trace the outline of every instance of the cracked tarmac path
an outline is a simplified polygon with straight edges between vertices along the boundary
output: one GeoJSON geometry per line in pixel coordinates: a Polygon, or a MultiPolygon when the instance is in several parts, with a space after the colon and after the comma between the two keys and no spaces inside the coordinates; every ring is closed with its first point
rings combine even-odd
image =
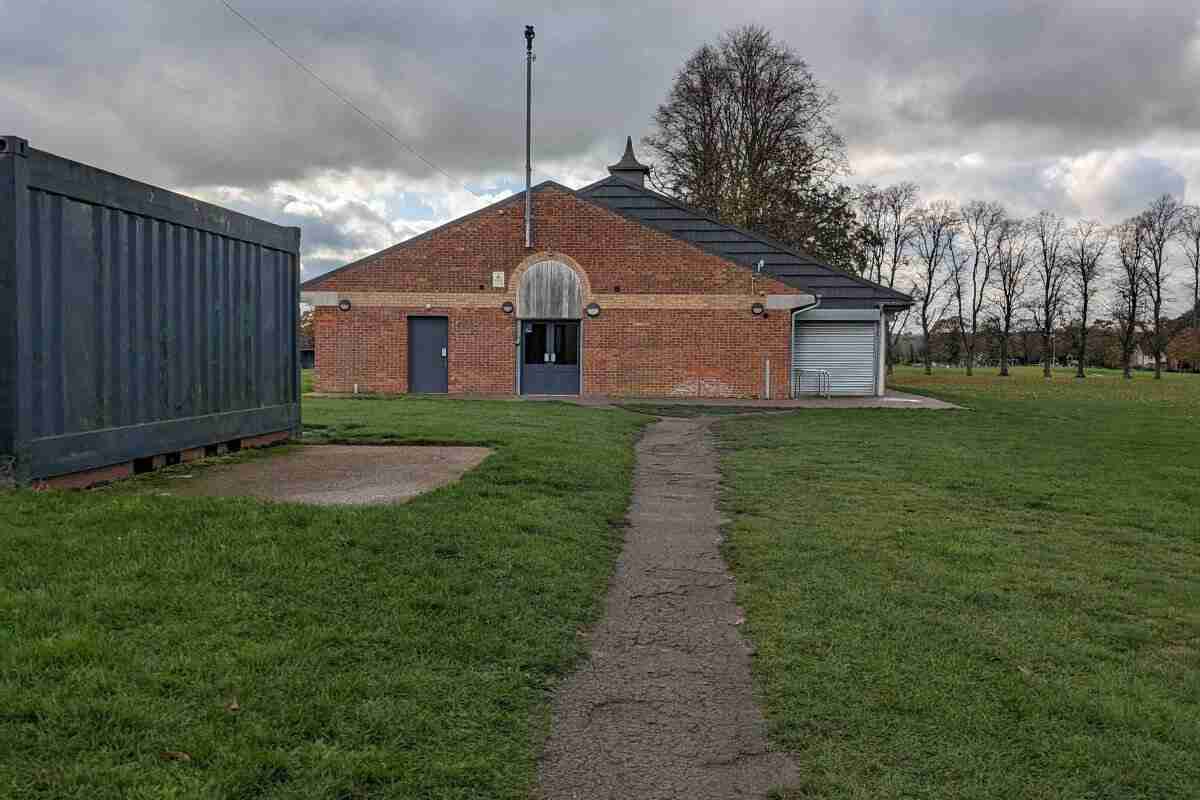
{"type": "Polygon", "coordinates": [[[765,721],[752,696],[751,647],[739,634],[734,582],[720,553],[720,518],[716,505],[718,481],[717,457],[708,428],[711,420],[665,418],[650,426],[638,444],[634,488],[624,545],[606,599],[604,616],[590,636],[590,659],[563,684],[556,699],[551,733],[540,766],[540,797],[546,800],[686,798],[690,799],[764,797],[770,789],[794,784],[798,776],[791,757],[768,746],[765,721]]]}

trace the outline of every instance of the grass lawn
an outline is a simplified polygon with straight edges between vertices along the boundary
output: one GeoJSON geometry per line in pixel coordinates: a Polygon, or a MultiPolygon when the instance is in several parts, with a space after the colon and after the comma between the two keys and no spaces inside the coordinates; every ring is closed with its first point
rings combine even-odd
{"type": "Polygon", "coordinates": [[[619,547],[614,525],[625,517],[633,459],[631,444],[645,416],[550,403],[309,399],[303,413],[311,435],[339,440],[459,442],[492,446],[497,452],[462,480],[401,506],[335,509],[224,499],[189,499],[161,496],[153,475],[90,493],[0,492],[0,798],[525,798],[530,793],[551,687],[578,657],[577,629],[593,617],[619,547]]]}
{"type": "Polygon", "coordinates": [[[681,404],[646,402],[618,403],[620,408],[639,413],[658,416],[685,418],[693,418],[701,416],[726,416],[750,413],[763,413],[764,409],[751,406],[710,406],[698,404],[681,404]]]}
{"type": "Polygon", "coordinates": [[[1143,373],[1128,383],[1112,372],[1075,382],[1065,370],[1046,383],[1037,369],[1022,369],[1006,381],[985,370],[970,380],[959,372],[899,370],[896,388],[935,395],[971,410],[807,410],[796,414],[729,418],[719,423],[729,536],[727,547],[748,619],[745,630],[758,646],[756,677],[777,741],[797,753],[805,783],[797,798],[1192,798],[1200,796],[1200,377],[1175,374],[1158,383],[1143,373]]]}

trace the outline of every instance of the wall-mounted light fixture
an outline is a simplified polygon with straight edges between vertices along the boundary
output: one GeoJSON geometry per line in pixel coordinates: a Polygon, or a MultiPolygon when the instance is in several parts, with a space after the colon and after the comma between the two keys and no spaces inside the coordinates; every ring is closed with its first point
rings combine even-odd
{"type": "Polygon", "coordinates": [[[513,303],[509,301],[505,301],[501,306],[501,310],[506,314],[511,314],[514,312],[515,308],[513,303]]]}
{"type": "Polygon", "coordinates": [[[585,311],[589,318],[595,318],[599,316],[601,312],[601,307],[597,303],[593,302],[586,306],[585,311]]]}
{"type": "Polygon", "coordinates": [[[756,302],[751,305],[751,313],[756,316],[762,315],[764,313],[765,309],[764,305],[760,302],[756,302]]]}
{"type": "Polygon", "coordinates": [[[338,303],[338,307],[341,311],[346,312],[350,310],[352,306],[350,299],[341,299],[338,303]]]}

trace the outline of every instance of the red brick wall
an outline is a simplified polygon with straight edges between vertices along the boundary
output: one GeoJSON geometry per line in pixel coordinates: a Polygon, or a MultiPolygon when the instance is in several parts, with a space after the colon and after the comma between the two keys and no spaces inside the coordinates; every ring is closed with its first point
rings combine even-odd
{"type": "Polygon", "coordinates": [[[502,297],[508,289],[492,289],[492,271],[504,271],[509,285],[513,270],[533,251],[552,250],[569,255],[584,269],[594,293],[607,293],[619,286],[621,292],[686,293],[791,293],[798,291],[769,277],[754,277],[752,271],[553,186],[546,186],[533,194],[534,249],[524,248],[523,207],[520,197],[449,224],[420,239],[385,250],[356,265],[305,284],[306,291],[491,292],[502,297]]]}
{"type": "MultiPolygon", "coordinates": [[[[771,397],[784,398],[788,392],[789,314],[775,311],[764,317],[754,317],[749,311],[703,310],[622,309],[605,311],[599,319],[583,321],[583,392],[589,394],[657,396],[761,397],[764,391],[766,359],[771,360],[771,397]]],[[[509,394],[514,392],[516,363],[514,319],[496,309],[406,309],[354,307],[349,313],[321,307],[317,312],[317,391],[351,393],[356,383],[362,393],[403,393],[407,391],[407,315],[445,315],[449,321],[448,376],[451,393],[509,394]]]]}
{"type": "Polygon", "coordinates": [[[713,310],[683,311],[642,309],[613,311],[584,323],[583,346],[584,353],[583,380],[585,394],[651,396],[760,397],[764,395],[766,359],[770,360],[772,398],[787,397],[790,344],[788,333],[790,315],[785,312],[771,312],[765,317],[755,317],[748,311],[713,310]]]}
{"type": "Polygon", "coordinates": [[[408,314],[446,316],[449,320],[449,386],[451,393],[513,393],[515,384],[516,357],[514,319],[500,310],[501,301],[514,298],[513,273],[531,253],[549,251],[570,257],[585,272],[586,284],[605,308],[599,319],[583,321],[583,391],[590,394],[755,397],[763,395],[765,358],[771,359],[772,397],[787,396],[790,315],[781,310],[756,318],[748,310],[752,298],[769,293],[794,294],[797,290],[586,201],[550,185],[534,194],[534,249],[524,248],[522,205],[519,198],[451,224],[423,238],[383,251],[356,265],[304,285],[307,291],[429,293],[420,299],[409,297],[402,304],[431,302],[433,308],[400,306],[357,296],[349,312],[323,306],[316,311],[316,390],[325,391],[399,393],[407,392],[407,322],[408,314]],[[438,308],[439,293],[475,296],[470,302],[438,308]],[[492,271],[504,271],[506,287],[492,289],[492,271]],[[678,300],[690,308],[643,307],[678,300]],[[745,297],[736,300],[737,310],[730,308],[730,295],[745,297]],[[674,295],[657,302],[647,295],[674,295]],[[641,308],[613,307],[633,303],[641,308]]]}
{"type": "Polygon", "coordinates": [[[354,306],[348,313],[324,306],[315,312],[316,362],[315,390],[323,392],[353,392],[356,383],[362,393],[405,393],[408,389],[408,316],[446,316],[448,320],[448,372],[450,393],[513,394],[515,386],[515,342],[514,319],[499,309],[409,309],[354,306]]]}

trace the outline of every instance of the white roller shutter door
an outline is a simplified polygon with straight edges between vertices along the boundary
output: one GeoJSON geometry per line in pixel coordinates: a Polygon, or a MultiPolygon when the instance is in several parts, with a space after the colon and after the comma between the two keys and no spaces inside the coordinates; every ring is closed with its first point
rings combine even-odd
{"type": "Polygon", "coordinates": [[[848,322],[797,322],[793,334],[792,387],[802,393],[817,393],[818,386],[817,370],[826,370],[829,376],[829,392],[834,395],[873,395],[876,391],[879,337],[877,322],[848,322]]]}

